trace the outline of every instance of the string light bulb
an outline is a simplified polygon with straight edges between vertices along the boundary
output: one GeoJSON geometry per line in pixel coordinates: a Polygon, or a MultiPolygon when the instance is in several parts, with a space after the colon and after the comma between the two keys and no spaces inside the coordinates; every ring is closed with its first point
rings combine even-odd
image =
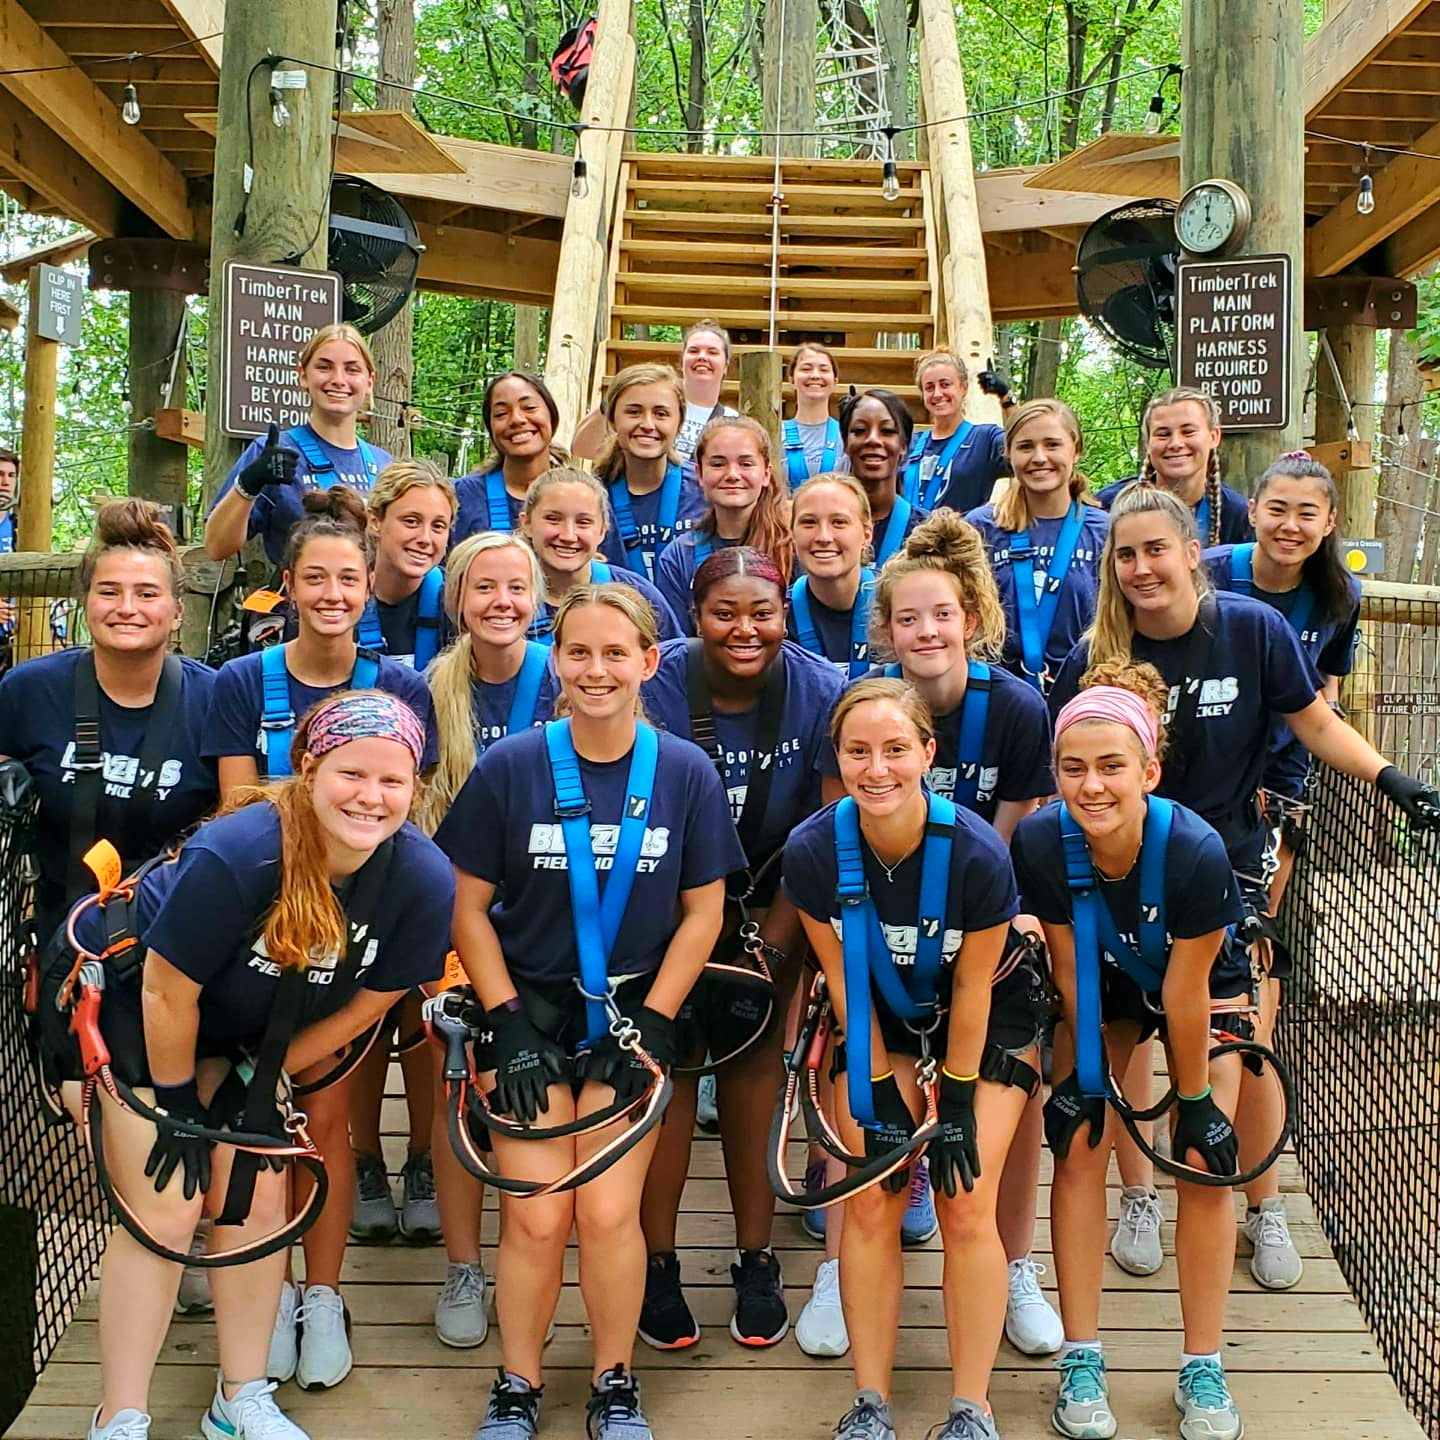
{"type": "Polygon", "coordinates": [[[126,124],[133,126],[138,125],[142,117],[142,113],[136,88],[133,82],[127,82],[123,90],[122,118],[126,124]]]}
{"type": "Polygon", "coordinates": [[[900,186],[898,176],[898,169],[894,155],[894,141],[895,131],[893,127],[886,127],[884,131],[886,146],[885,156],[882,166],[882,196],[885,202],[892,203],[900,198],[900,186]]]}
{"type": "Polygon", "coordinates": [[[577,155],[574,160],[572,170],[571,196],[576,199],[582,199],[589,195],[588,167],[587,161],[582,157],[577,155]]]}
{"type": "Polygon", "coordinates": [[[1162,129],[1164,110],[1164,100],[1162,92],[1158,90],[1150,100],[1143,127],[1145,134],[1151,136],[1158,135],[1162,129]]]}
{"type": "Polygon", "coordinates": [[[1368,143],[1363,146],[1363,156],[1364,172],[1359,183],[1356,200],[1356,207],[1359,214],[1367,216],[1375,211],[1375,201],[1372,176],[1370,172],[1370,147],[1368,143]]]}

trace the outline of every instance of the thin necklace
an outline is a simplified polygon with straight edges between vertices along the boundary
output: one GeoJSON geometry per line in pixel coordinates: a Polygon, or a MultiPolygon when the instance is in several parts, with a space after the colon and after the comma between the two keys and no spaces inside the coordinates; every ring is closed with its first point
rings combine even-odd
{"type": "Polygon", "coordinates": [[[887,865],[880,857],[867,837],[867,845],[880,868],[884,871],[888,882],[893,884],[894,874],[902,864],[917,852],[919,848],[919,842],[903,855],[892,865],[887,865]]]}

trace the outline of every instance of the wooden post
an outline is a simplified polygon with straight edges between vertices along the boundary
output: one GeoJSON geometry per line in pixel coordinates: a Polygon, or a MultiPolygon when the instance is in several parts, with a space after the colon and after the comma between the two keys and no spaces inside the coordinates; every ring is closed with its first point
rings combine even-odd
{"type": "MultiPolygon", "coordinates": [[[[323,3],[278,4],[273,0],[227,0],[214,168],[208,337],[208,372],[212,389],[206,403],[205,496],[211,499],[242,449],[240,442],[223,435],[221,382],[224,323],[224,264],[232,258],[273,265],[295,254],[301,267],[325,269],[330,167],[336,97],[335,77],[325,70],[307,68],[307,89],[284,92],[291,120],[283,129],[270,123],[265,70],[252,76],[252,67],[266,55],[283,54],[332,66],[335,54],[335,10],[323,3]],[[247,205],[243,177],[253,166],[253,182],[247,205]],[[244,233],[237,235],[235,227],[244,207],[244,233]],[[248,135],[253,133],[254,155],[250,156],[248,135]]],[[[305,68],[284,61],[284,68],[305,68]]]]}
{"type": "MultiPolygon", "coordinates": [[[[1352,439],[1349,432],[1352,410],[1355,429],[1368,457],[1375,432],[1374,390],[1375,386],[1376,336],[1374,328],[1358,325],[1332,326],[1326,333],[1340,376],[1339,388],[1323,347],[1317,358],[1315,376],[1315,440],[1318,446],[1352,439]]],[[[1335,475],[1342,499],[1338,530],[1342,538],[1372,538],[1375,534],[1376,471],[1368,461],[1363,469],[1336,470],[1335,475]]]]}
{"type": "Polygon", "coordinates": [[[1238,255],[1286,253],[1293,259],[1291,417],[1287,428],[1227,435],[1222,453],[1226,482],[1247,493],[1271,459],[1299,445],[1305,365],[1301,326],[1304,265],[1304,145],[1303,0],[1188,0],[1182,7],[1182,56],[1186,66],[1182,91],[1181,190],[1209,178],[1227,178],[1242,186],[1250,197],[1254,220],[1238,255]]]}
{"type": "MultiPolygon", "coordinates": [[[[993,336],[984,245],[979,216],[968,122],[963,118],[968,110],[952,0],[920,0],[920,65],[927,121],[944,121],[926,131],[933,192],[938,194],[944,215],[946,243],[941,258],[941,282],[947,343],[962,357],[972,377],[990,363],[993,336]]],[[[972,383],[967,393],[966,414],[971,420],[1001,423],[1000,403],[972,383]]]]}
{"type": "MultiPolygon", "coordinates": [[[[132,289],[129,306],[129,387],[132,424],[153,420],[159,409],[184,406],[186,366],[183,349],[175,356],[186,308],[186,295],[167,288],[132,289]],[[177,399],[169,394],[173,357],[177,399]]],[[[152,427],[131,429],[128,441],[129,493],[172,507],[177,515],[183,513],[186,502],[188,446],[159,436],[152,427]]]]}
{"type": "Polygon", "coordinates": [[[744,353],[739,360],[739,396],[741,413],[758,421],[770,436],[772,457],[776,457],[776,467],[778,472],[782,452],[780,445],[782,422],[781,400],[782,392],[782,358],[779,352],[767,350],[744,353]]]}
{"type": "MultiPolygon", "coordinates": [[[[20,448],[19,497],[16,544],[18,550],[49,552],[53,549],[53,490],[56,454],[56,407],[59,343],[37,334],[41,270],[37,265],[29,273],[27,334],[24,364],[24,394],[20,448]]],[[[16,659],[31,656],[49,648],[48,599],[21,600],[15,635],[16,659]]]]}
{"type": "MultiPolygon", "coordinates": [[[[765,132],[814,130],[816,118],[816,51],[819,22],[818,0],[772,0],[765,5],[764,58],[762,81],[765,132]]],[[[762,153],[807,158],[817,153],[813,136],[792,136],[776,140],[773,136],[760,140],[762,153]]]]}

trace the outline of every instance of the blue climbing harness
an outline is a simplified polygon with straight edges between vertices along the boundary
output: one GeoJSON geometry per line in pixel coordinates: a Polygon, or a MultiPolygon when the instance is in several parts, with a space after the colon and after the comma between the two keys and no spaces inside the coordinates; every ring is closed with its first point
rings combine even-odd
{"type": "Polygon", "coordinates": [[[881,568],[899,549],[903,543],[909,526],[914,507],[903,495],[897,495],[894,505],[885,522],[884,537],[876,549],[875,562],[877,569],[881,568]]]}
{"type": "Polygon", "coordinates": [[[659,531],[656,545],[651,550],[642,545],[628,483],[623,473],[609,487],[610,498],[615,517],[616,526],[625,554],[627,568],[645,575],[653,575],[654,558],[674,539],[677,524],[683,483],[683,468],[677,464],[670,464],[660,487],[657,522],[659,531]]]}
{"type": "MultiPolygon", "coordinates": [[[[548,647],[553,643],[553,619],[554,607],[547,604],[542,606],[532,622],[528,635],[529,639],[536,641],[548,647]]],[[[594,585],[612,583],[613,573],[609,564],[602,561],[591,561],[589,583],[594,585]]]]}
{"type": "Polygon", "coordinates": [[[517,675],[506,727],[506,735],[513,735],[533,725],[539,698],[549,658],[549,647],[537,641],[527,641],[526,650],[522,665],[517,675]]]}
{"type": "MultiPolygon", "coordinates": [[[[443,566],[436,566],[423,577],[418,592],[413,658],[414,668],[422,673],[434,659],[439,647],[440,613],[444,582],[443,566]]],[[[377,601],[373,595],[367,602],[357,629],[357,641],[363,648],[385,654],[388,648],[383,634],[377,601]]]]}
{"type": "Polygon", "coordinates": [[[1025,529],[1012,533],[1008,553],[1015,588],[1024,676],[1036,689],[1044,693],[1047,674],[1045,654],[1058,610],[1059,603],[1083,528],[1083,513],[1080,501],[1075,500],[1062,524],[1040,597],[1035,594],[1034,561],[1037,551],[1025,529]]]}
{"type": "MultiPolygon", "coordinates": [[[[956,804],[974,813],[978,813],[979,786],[992,680],[991,667],[984,662],[971,660],[968,665],[967,685],[962,702],[960,733],[958,739],[956,774],[953,797],[956,804]]],[[[903,678],[903,668],[896,662],[885,666],[884,674],[891,678],[903,678]]]]}
{"type": "Polygon", "coordinates": [[[944,489],[952,466],[960,448],[967,444],[974,429],[973,422],[965,420],[947,442],[937,458],[928,484],[922,485],[921,476],[923,457],[932,434],[930,427],[917,430],[913,436],[907,462],[902,490],[904,498],[926,510],[932,509],[936,498],[944,489]]]}
{"type": "Polygon", "coordinates": [[[503,533],[513,533],[513,524],[508,495],[501,470],[489,471],[484,477],[484,481],[488,518],[490,530],[503,533]]]}
{"type": "MultiPolygon", "coordinates": [[[[851,679],[864,675],[870,669],[868,636],[869,616],[876,578],[873,570],[866,568],[861,571],[859,588],[851,610],[850,656],[844,668],[851,679]]],[[[793,583],[790,598],[798,641],[805,650],[827,659],[815,626],[806,577],[802,576],[793,583]]]]}
{"type": "MultiPolygon", "coordinates": [[[[811,476],[797,419],[789,419],[784,422],[782,428],[788,480],[792,487],[802,484],[811,476]]],[[[827,418],[821,460],[817,475],[829,474],[833,472],[841,437],[838,422],[832,418],[827,418]]]]}
{"type": "MultiPolygon", "coordinates": [[[[1233,591],[1248,597],[1254,597],[1253,565],[1254,542],[1233,545],[1231,557],[1231,578],[1233,591]]],[[[1315,592],[1308,583],[1302,582],[1296,593],[1292,607],[1286,618],[1297,635],[1303,635],[1315,605],[1315,592]]]]}
{"type": "MultiPolygon", "coordinates": [[[[285,644],[276,644],[261,651],[262,689],[261,729],[263,741],[266,780],[283,779],[291,774],[290,752],[297,720],[291,703],[285,644]]],[[[379,666],[378,657],[363,649],[358,649],[351,677],[346,689],[369,689],[375,686],[379,666]]]]}
{"type": "MultiPolygon", "coordinates": [[[[339,480],[335,465],[308,425],[300,425],[291,428],[286,435],[305,459],[308,472],[307,481],[316,488],[329,489],[339,480]]],[[[367,489],[373,485],[380,471],[372,449],[363,438],[357,436],[356,445],[368,478],[367,489]]]]}

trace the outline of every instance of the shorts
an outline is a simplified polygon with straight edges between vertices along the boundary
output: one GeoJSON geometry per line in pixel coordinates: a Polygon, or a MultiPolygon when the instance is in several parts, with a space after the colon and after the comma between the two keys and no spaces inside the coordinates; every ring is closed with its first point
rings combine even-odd
{"type": "MultiPolygon", "coordinates": [[[[555,1041],[572,1057],[579,1049],[588,1036],[587,1004],[574,980],[534,981],[515,979],[516,989],[527,1016],[542,1034],[555,1041]]],[[[619,978],[614,997],[618,1008],[624,1013],[643,1005],[653,982],[653,973],[619,978]]],[[[476,1050],[477,1070],[483,1071],[495,1068],[477,1041],[476,1050]]]]}
{"type": "MultiPolygon", "coordinates": [[[[1153,1005],[1134,980],[1117,968],[1106,965],[1101,974],[1101,1017],[1107,1023],[1134,1021],[1139,1027],[1138,1041],[1142,1043],[1157,1035],[1165,1036],[1165,1017],[1163,1011],[1153,1005]]],[[[1226,1000],[1251,994],[1252,983],[1249,977],[1218,968],[1211,975],[1210,990],[1211,1000],[1226,1000]]]]}
{"type": "MultiPolygon", "coordinates": [[[[755,972],[753,980],[737,974],[719,975],[708,967],[702,972],[677,1014],[677,1053],[683,1066],[700,1065],[707,1057],[726,1057],[745,1047],[769,1018],[773,1022],[777,987],[755,972]]],[[[722,938],[711,958],[722,963],[732,963],[742,958],[738,930],[722,938]]]]}

